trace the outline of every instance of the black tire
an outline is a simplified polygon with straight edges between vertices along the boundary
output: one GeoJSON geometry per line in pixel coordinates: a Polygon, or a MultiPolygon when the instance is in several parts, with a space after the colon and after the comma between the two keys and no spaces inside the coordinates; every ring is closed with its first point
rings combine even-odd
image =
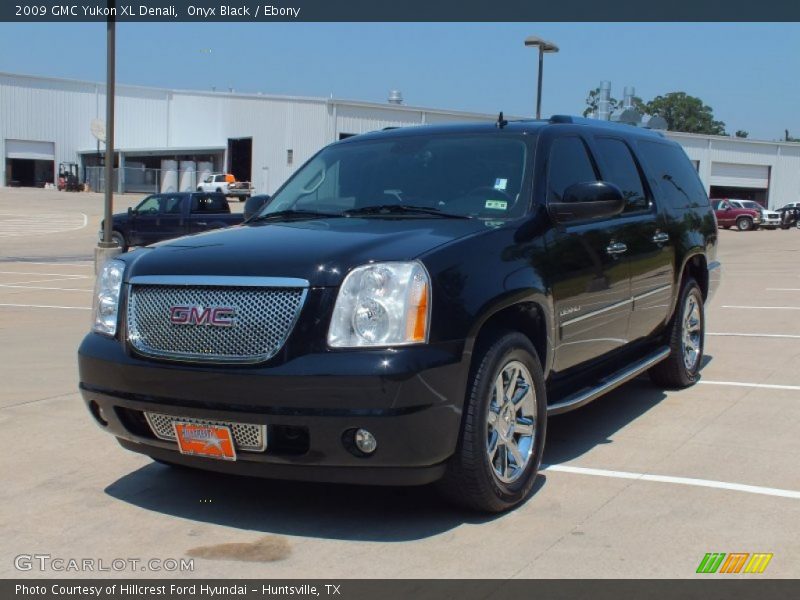
{"type": "Polygon", "coordinates": [[[196,191],[198,192],[202,192],[202,190],[203,192],[202,187],[198,186],[196,191]]]}
{"type": "MultiPolygon", "coordinates": [[[[505,511],[524,501],[533,487],[541,461],[546,436],[547,404],[543,373],[536,351],[528,338],[517,332],[504,332],[496,337],[481,353],[476,355],[467,391],[460,435],[455,454],[449,461],[445,475],[439,483],[440,490],[450,501],[474,510],[493,513],[505,511]],[[531,450],[528,459],[513,481],[505,482],[500,479],[489,457],[489,434],[488,415],[494,393],[495,381],[513,361],[520,363],[527,369],[534,395],[531,406],[535,407],[535,418],[532,427],[533,437],[526,445],[531,450]]],[[[502,446],[505,453],[506,471],[509,464],[507,446],[502,446]]],[[[499,421],[503,421],[503,411],[499,411],[499,421]]],[[[512,428],[511,438],[517,435],[512,428]]],[[[513,421],[518,424],[516,413],[513,421]]]]}
{"type": "Polygon", "coordinates": [[[128,250],[128,246],[125,237],[121,232],[114,230],[111,235],[111,239],[119,246],[123,253],[128,250]]]}
{"type": "Polygon", "coordinates": [[[739,231],[748,231],[754,229],[754,224],[752,219],[748,217],[739,217],[736,222],[736,226],[739,231]]]}
{"type": "Polygon", "coordinates": [[[685,281],[681,291],[675,313],[668,331],[668,341],[671,352],[669,356],[649,370],[649,376],[656,385],[669,389],[676,389],[688,387],[694,384],[698,379],[703,356],[705,327],[704,307],[702,292],[694,279],[690,278],[685,281]],[[690,297],[694,300],[698,309],[698,328],[697,353],[691,366],[687,365],[683,338],[690,297]]]}
{"type": "Polygon", "coordinates": [[[222,189],[221,188],[217,188],[216,191],[218,193],[222,193],[222,189]]]}

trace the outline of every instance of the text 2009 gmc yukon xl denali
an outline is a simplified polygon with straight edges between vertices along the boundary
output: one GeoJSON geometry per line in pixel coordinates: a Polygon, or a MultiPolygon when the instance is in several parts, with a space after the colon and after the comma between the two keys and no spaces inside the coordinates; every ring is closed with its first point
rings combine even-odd
{"type": "Polygon", "coordinates": [[[126,254],[106,264],[97,282],[94,327],[79,349],[81,392],[94,418],[125,447],[165,463],[233,473],[288,479],[407,485],[441,481],[443,491],[464,504],[485,511],[502,511],[522,501],[531,489],[542,457],[548,416],[579,407],[646,370],[658,386],[683,387],[696,382],[703,352],[704,304],[719,281],[716,222],[703,187],[681,147],[653,132],[570,117],[549,120],[404,128],[357,136],[322,149],[291,177],[261,212],[241,227],[174,240],[126,254]]]}

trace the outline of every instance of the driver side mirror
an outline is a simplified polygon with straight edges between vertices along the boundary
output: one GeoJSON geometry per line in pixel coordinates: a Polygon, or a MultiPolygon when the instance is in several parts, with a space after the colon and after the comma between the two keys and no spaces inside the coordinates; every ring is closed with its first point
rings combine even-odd
{"type": "Polygon", "coordinates": [[[127,212],[128,216],[131,217],[135,214],[133,207],[128,207],[127,212]]]}
{"type": "Polygon", "coordinates": [[[575,183],[566,189],[560,202],[548,202],[548,210],[552,219],[558,223],[574,221],[608,218],[618,215],[623,211],[626,201],[620,188],[614,184],[602,181],[575,183]]]}

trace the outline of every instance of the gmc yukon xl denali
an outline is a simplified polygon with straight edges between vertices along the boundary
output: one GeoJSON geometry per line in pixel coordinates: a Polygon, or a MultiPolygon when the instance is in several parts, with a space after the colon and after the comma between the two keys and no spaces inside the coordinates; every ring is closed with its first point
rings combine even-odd
{"type": "Polygon", "coordinates": [[[94,323],[79,350],[80,388],[91,415],[126,448],[170,465],[273,478],[413,486],[438,481],[442,491],[456,501],[482,511],[503,511],[523,501],[531,490],[542,458],[548,416],[578,408],[645,371],[659,387],[680,388],[695,383],[702,363],[706,302],[718,284],[717,227],[705,190],[681,147],[654,132],[571,117],[554,117],[548,120],[403,128],[358,136],[324,147],[291,177],[264,208],[240,227],[173,240],[124,254],[104,266],[96,285],[94,323]]]}

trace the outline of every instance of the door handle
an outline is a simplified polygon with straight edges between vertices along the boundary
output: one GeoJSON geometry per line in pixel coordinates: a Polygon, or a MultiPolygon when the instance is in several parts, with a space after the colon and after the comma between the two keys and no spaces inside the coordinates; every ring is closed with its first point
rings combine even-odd
{"type": "Polygon", "coordinates": [[[653,235],[652,240],[655,243],[660,244],[665,243],[669,241],[669,235],[664,232],[658,232],[653,235]]]}
{"type": "Polygon", "coordinates": [[[198,221],[197,220],[196,225],[201,226],[206,226],[207,224],[207,222],[202,221],[198,221]]]}
{"type": "Polygon", "coordinates": [[[606,249],[607,254],[612,255],[617,255],[625,253],[627,250],[627,245],[621,242],[611,242],[606,249]]]}

